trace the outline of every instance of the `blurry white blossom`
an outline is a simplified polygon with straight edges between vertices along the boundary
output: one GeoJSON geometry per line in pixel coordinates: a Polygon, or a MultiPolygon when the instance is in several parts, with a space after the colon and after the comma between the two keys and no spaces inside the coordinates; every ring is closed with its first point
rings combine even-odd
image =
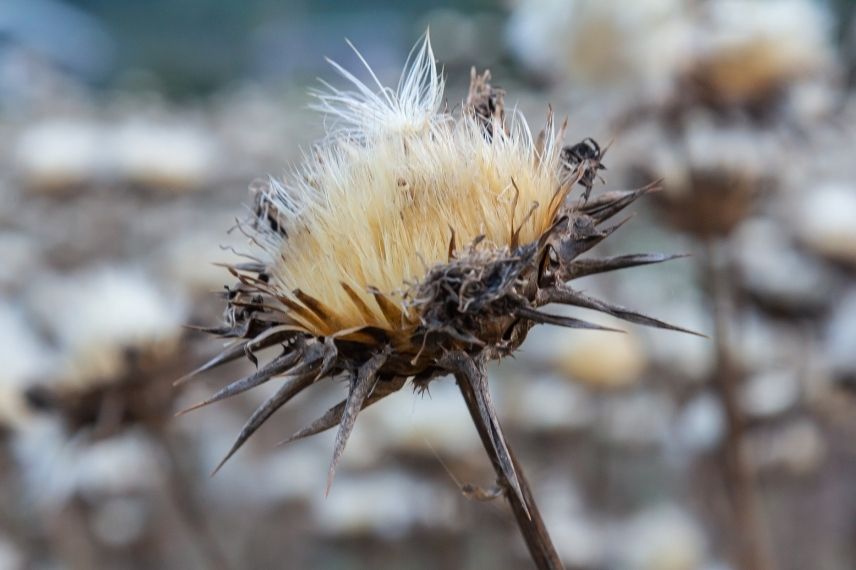
{"type": "Polygon", "coordinates": [[[634,86],[642,84],[658,87],[669,81],[686,62],[690,30],[687,17],[688,3],[684,0],[641,0],[630,2],[619,0],[520,0],[511,17],[508,36],[512,49],[527,66],[549,77],[568,81],[572,84],[597,87],[634,86]]]}

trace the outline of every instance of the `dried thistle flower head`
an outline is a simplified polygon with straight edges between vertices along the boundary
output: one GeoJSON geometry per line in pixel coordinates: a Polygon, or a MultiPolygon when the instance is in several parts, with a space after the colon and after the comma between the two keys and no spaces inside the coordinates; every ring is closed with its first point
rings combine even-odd
{"type": "MultiPolygon", "coordinates": [[[[563,147],[564,127],[556,125],[549,113],[545,129],[534,136],[521,115],[504,111],[503,92],[490,86],[490,73],[472,74],[470,92],[460,111],[450,111],[443,102],[443,83],[427,37],[416,47],[396,89],[384,88],[366,65],[373,84],[366,84],[338,65],[332,64],[353,85],[350,92],[331,87],[317,95],[318,107],[332,120],[326,139],[315,146],[289,180],[271,183],[255,191],[256,215],[246,230],[263,249],[263,258],[229,268],[239,282],[227,292],[226,324],[210,331],[238,340],[192,375],[213,367],[270,346],[282,345],[283,353],[191,409],[241,393],[280,375],[286,377],[278,390],[249,418],[224,463],[273,413],[306,388],[325,378],[345,378],[349,389],[346,399],[285,441],[293,441],[339,425],[330,479],[359,411],[411,382],[422,388],[439,375],[458,374],[513,352],[535,322],[599,330],[599,325],[538,310],[553,302],[593,309],[646,325],[675,328],[662,322],[589,297],[565,285],[569,280],[590,274],[668,260],[674,256],[643,254],[597,259],[577,259],[621,225],[600,226],[652,187],[587,198],[601,164],[602,151],[593,140],[563,147]],[[572,202],[568,197],[577,185],[584,189],[583,199],[572,202]]],[[[484,381],[471,386],[509,481],[518,493],[517,480],[484,381]]]]}

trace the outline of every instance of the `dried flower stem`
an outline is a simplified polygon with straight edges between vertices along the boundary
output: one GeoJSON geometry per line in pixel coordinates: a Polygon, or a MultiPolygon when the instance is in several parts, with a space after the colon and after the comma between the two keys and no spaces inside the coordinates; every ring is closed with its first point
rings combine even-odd
{"type": "Polygon", "coordinates": [[[494,439],[491,434],[492,427],[484,420],[482,411],[474,386],[485,385],[487,379],[483,361],[471,360],[475,366],[462,367],[455,374],[455,378],[480,437],[496,473],[499,486],[503,489],[536,567],[540,570],[559,570],[563,567],[543,521],[522,469],[506,441],[505,448],[511,460],[516,476],[516,482],[509,481],[503,461],[494,444],[494,439]],[[516,483],[519,493],[511,490],[516,483]]]}
{"type": "Polygon", "coordinates": [[[705,269],[708,281],[711,285],[715,333],[716,367],[715,386],[718,391],[726,413],[727,432],[723,447],[724,463],[724,475],[731,497],[737,542],[739,567],[748,570],[770,570],[772,566],[766,544],[765,535],[759,510],[759,500],[751,468],[749,464],[744,443],[745,421],[738,399],[738,385],[740,373],[732,357],[730,346],[730,330],[733,290],[726,262],[712,239],[706,242],[705,269]]]}

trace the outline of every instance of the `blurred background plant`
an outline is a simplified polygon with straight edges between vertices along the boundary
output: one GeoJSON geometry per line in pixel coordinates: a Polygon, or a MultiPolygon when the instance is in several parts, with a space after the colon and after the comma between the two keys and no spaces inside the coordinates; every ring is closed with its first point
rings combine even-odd
{"type": "MultiPolygon", "coordinates": [[[[254,177],[279,176],[319,134],[305,92],[329,74],[324,55],[349,65],[355,60],[342,38],[352,39],[386,82],[394,81],[408,50],[427,25],[450,82],[450,105],[464,97],[470,66],[488,67],[534,122],[547,100],[570,117],[569,138],[613,141],[605,160],[611,189],[662,178],[664,187],[606,247],[615,254],[639,249],[692,253],[692,261],[589,279],[588,289],[715,336],[711,341],[630,327],[627,335],[537,329],[515,359],[489,370],[505,428],[525,464],[567,568],[648,570],[853,568],[856,564],[856,281],[856,139],[856,3],[803,0],[473,0],[453,2],[227,1],[5,0],[0,6],[0,499],[0,568],[521,568],[529,560],[500,503],[474,504],[462,497],[456,481],[490,486],[491,470],[452,381],[434,383],[430,395],[396,394],[409,405],[375,406],[361,416],[329,499],[322,496],[331,442],[322,436],[279,450],[274,444],[338,400],[335,388],[306,397],[299,412],[278,416],[214,479],[207,478],[250,410],[267,395],[263,390],[174,421],[172,412],[211,393],[203,384],[172,390],[170,382],[211,354],[211,342],[181,324],[217,322],[226,272],[211,263],[233,261],[246,239],[227,233],[254,177]]],[[[215,386],[241,372],[238,364],[205,378],[215,386]]]]}

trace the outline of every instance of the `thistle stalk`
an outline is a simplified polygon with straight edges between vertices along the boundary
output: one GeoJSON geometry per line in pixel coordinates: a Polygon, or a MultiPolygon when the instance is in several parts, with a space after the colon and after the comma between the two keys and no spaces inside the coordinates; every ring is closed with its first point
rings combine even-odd
{"type": "Polygon", "coordinates": [[[536,567],[540,570],[555,570],[564,568],[544,523],[521,466],[506,441],[505,446],[514,468],[520,493],[511,492],[512,484],[506,476],[502,461],[493,444],[490,425],[485,421],[481,413],[475,386],[487,386],[487,379],[483,361],[471,360],[468,366],[462,366],[460,371],[455,373],[456,381],[486,452],[496,473],[498,484],[510,506],[517,524],[536,567]]]}

